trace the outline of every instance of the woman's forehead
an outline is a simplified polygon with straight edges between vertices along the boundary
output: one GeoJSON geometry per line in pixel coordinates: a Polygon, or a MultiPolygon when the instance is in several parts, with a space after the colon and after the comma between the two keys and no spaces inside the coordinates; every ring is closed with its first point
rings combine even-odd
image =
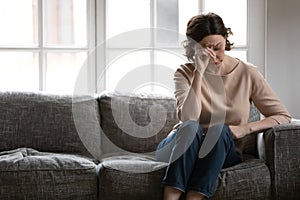
{"type": "Polygon", "coordinates": [[[221,35],[210,35],[205,37],[200,41],[200,43],[201,45],[207,47],[211,46],[215,46],[219,44],[224,42],[225,38],[221,35]]]}

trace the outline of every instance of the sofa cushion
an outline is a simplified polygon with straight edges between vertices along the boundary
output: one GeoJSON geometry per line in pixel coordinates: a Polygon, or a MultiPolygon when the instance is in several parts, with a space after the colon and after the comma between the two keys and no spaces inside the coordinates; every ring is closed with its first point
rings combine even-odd
{"type": "Polygon", "coordinates": [[[220,173],[218,181],[215,187],[215,194],[209,199],[224,199],[233,200],[248,199],[263,200],[270,199],[271,195],[271,179],[269,170],[266,164],[262,160],[256,159],[248,159],[241,163],[232,167],[224,169],[220,173]]]}
{"type": "Polygon", "coordinates": [[[127,155],[129,156],[120,156],[112,157],[108,159],[104,159],[101,165],[99,174],[100,180],[99,189],[100,199],[111,200],[121,199],[124,200],[138,200],[142,199],[145,200],[162,199],[163,189],[160,184],[162,180],[167,163],[157,162],[153,161],[151,158],[143,157],[133,156],[127,155]]]}
{"type": "MultiPolygon", "coordinates": [[[[146,94],[140,94],[112,92],[104,92],[99,98],[101,121],[101,127],[103,131],[101,148],[104,153],[110,153],[124,150],[126,151],[138,153],[154,152],[158,144],[172,129],[174,125],[178,122],[176,110],[176,102],[174,98],[160,95],[146,94]]],[[[239,140],[238,143],[242,145],[243,153],[253,155],[257,157],[257,134],[251,134],[239,140]]],[[[256,107],[251,103],[250,111],[249,122],[260,120],[260,114],[256,107]]]]}
{"type": "Polygon", "coordinates": [[[0,183],[1,199],[11,200],[20,199],[36,200],[37,199],[97,199],[97,165],[90,160],[83,157],[73,155],[65,154],[44,153],[28,148],[20,148],[14,150],[2,152],[0,154],[0,183]]]}
{"type": "Polygon", "coordinates": [[[114,92],[110,93],[106,92],[99,97],[101,120],[101,127],[103,131],[103,134],[108,140],[103,139],[102,149],[106,153],[111,153],[113,144],[120,150],[138,153],[146,153],[155,151],[159,142],[171,131],[173,127],[178,121],[176,112],[175,99],[171,97],[149,94],[129,94],[114,92]]]}
{"type": "MultiPolygon", "coordinates": [[[[0,145],[0,151],[5,151],[22,147],[27,147],[39,150],[45,152],[56,152],[75,153],[87,156],[92,154],[87,149],[85,143],[83,143],[85,137],[94,138],[96,133],[99,137],[100,124],[98,114],[98,105],[96,99],[89,97],[82,96],[74,97],[70,95],[54,95],[38,93],[8,92],[1,92],[0,95],[0,145]],[[77,123],[81,120],[85,120],[87,123],[77,123]],[[74,119],[74,113],[77,115],[74,119]],[[75,108],[76,112],[73,112],[75,108]]],[[[93,143],[98,141],[93,139],[93,143]]]]}
{"type": "MultiPolygon", "coordinates": [[[[100,178],[100,199],[111,200],[119,199],[126,200],[142,200],[163,199],[163,188],[161,182],[168,163],[156,162],[149,158],[133,156],[120,156],[108,159],[104,159],[101,165],[99,174],[100,178]]],[[[215,193],[210,199],[226,199],[230,200],[237,199],[259,199],[264,200],[270,198],[270,174],[268,168],[265,163],[258,159],[249,159],[239,164],[222,170],[215,187],[215,193]]]]}

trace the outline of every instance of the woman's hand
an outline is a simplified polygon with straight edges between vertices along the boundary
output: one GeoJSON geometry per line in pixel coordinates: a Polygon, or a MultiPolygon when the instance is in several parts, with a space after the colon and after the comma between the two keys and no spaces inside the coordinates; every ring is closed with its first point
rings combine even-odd
{"type": "Polygon", "coordinates": [[[278,125],[278,122],[271,117],[267,117],[263,119],[258,121],[250,122],[250,123],[238,126],[230,125],[228,126],[231,131],[234,140],[235,139],[239,139],[249,134],[254,133],[258,133],[266,130],[276,125],[278,125]]]}
{"type": "Polygon", "coordinates": [[[232,134],[233,139],[238,139],[242,138],[248,134],[248,129],[246,125],[235,126],[233,125],[229,125],[229,128],[232,134]]]}
{"type": "Polygon", "coordinates": [[[203,48],[200,44],[197,44],[194,49],[195,51],[195,60],[196,68],[200,74],[203,73],[208,66],[215,63],[217,57],[215,52],[210,48],[206,47],[207,48],[203,48]]]}
{"type": "Polygon", "coordinates": [[[197,71],[201,74],[206,68],[208,65],[210,60],[210,56],[207,49],[203,48],[200,44],[196,44],[194,49],[195,53],[195,63],[197,71]]]}

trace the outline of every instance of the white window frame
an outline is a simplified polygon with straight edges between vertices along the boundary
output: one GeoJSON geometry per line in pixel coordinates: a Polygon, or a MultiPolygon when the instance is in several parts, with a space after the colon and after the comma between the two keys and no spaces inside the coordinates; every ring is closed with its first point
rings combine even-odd
{"type": "MultiPolygon", "coordinates": [[[[107,38],[106,37],[106,2],[109,0],[100,0],[102,1],[97,1],[96,5],[97,9],[96,14],[97,12],[97,55],[96,62],[97,70],[96,68],[98,79],[101,81],[97,83],[96,92],[100,92],[107,89],[107,83],[105,79],[108,77],[104,74],[106,71],[106,53],[105,55],[106,49],[105,42],[107,38]]],[[[156,27],[156,18],[157,14],[156,12],[157,0],[150,0],[150,27],[156,27]]],[[[159,45],[159,48],[163,48],[165,50],[169,50],[173,52],[180,52],[184,49],[180,43],[180,40],[179,45],[171,45],[163,46],[159,45]]],[[[151,32],[151,39],[150,43],[151,43],[153,48],[157,47],[155,43],[156,37],[155,32],[151,32]]],[[[154,64],[156,60],[155,54],[155,50],[150,51],[150,64],[154,64]]],[[[122,50],[126,49],[130,50],[135,48],[134,47],[130,47],[110,48],[107,49],[122,49],[122,50]]],[[[151,72],[150,72],[152,80],[154,83],[155,75],[154,69],[151,69],[151,72]]]]}
{"type": "MultiPolygon", "coordinates": [[[[251,63],[258,67],[259,71],[265,76],[265,71],[266,61],[265,57],[266,53],[266,18],[267,0],[247,0],[247,40],[246,45],[240,46],[234,46],[233,50],[245,50],[247,53],[247,60],[251,63]]],[[[202,13],[204,9],[205,0],[199,0],[199,13],[202,13]]]]}
{"type": "MultiPolygon", "coordinates": [[[[265,38],[266,20],[266,0],[247,0],[247,44],[244,46],[236,46],[235,49],[238,50],[246,50],[247,54],[247,60],[257,66],[263,75],[265,74],[266,58],[265,60],[266,50],[265,38]]],[[[106,25],[106,0],[102,0],[96,2],[97,8],[97,16],[97,42],[98,46],[103,43],[106,39],[105,29],[106,25]]],[[[97,49],[97,57],[96,59],[97,67],[96,71],[99,77],[99,72],[105,72],[105,46],[102,45],[101,48],[97,49]]],[[[153,0],[151,4],[150,19],[151,17],[151,25],[155,28],[155,6],[156,0],[153,0]]],[[[101,91],[106,89],[105,75],[101,74],[102,78],[100,83],[102,87],[100,89],[101,91]]],[[[200,14],[203,10],[204,0],[199,0],[198,7],[200,14]]],[[[183,47],[173,47],[170,49],[180,51],[183,47]]],[[[154,59],[152,54],[151,61],[154,59]]]]}
{"type": "MultiPolygon", "coordinates": [[[[38,27],[39,45],[36,47],[20,47],[1,46],[0,51],[11,52],[34,52],[39,54],[39,90],[44,92],[45,86],[46,70],[44,60],[45,62],[45,52],[59,52],[63,53],[87,51],[88,55],[88,72],[87,83],[90,92],[99,92],[106,89],[106,75],[100,73],[105,72],[105,67],[106,60],[105,49],[105,45],[101,45],[106,41],[106,0],[87,0],[89,10],[87,18],[88,18],[88,46],[83,48],[69,47],[44,47],[43,28],[42,0],[38,0],[38,27]],[[98,76],[102,76],[101,80],[98,76]]],[[[257,66],[264,76],[265,74],[265,66],[267,66],[265,57],[266,53],[266,19],[267,0],[248,0],[247,3],[248,34],[246,46],[234,47],[237,49],[243,49],[247,50],[247,60],[257,66]]],[[[155,8],[156,0],[151,0],[151,26],[155,28],[155,8]]],[[[166,47],[171,50],[180,52],[182,50],[182,46],[175,46],[171,47],[166,47]]],[[[198,8],[200,14],[203,9],[203,0],[198,0],[198,8]]],[[[151,55],[151,61],[155,62],[153,55],[151,55]]]]}
{"type": "MultiPolygon", "coordinates": [[[[39,84],[38,91],[46,91],[46,86],[45,82],[46,78],[46,68],[45,64],[46,56],[46,52],[68,53],[81,52],[87,52],[88,55],[92,55],[94,49],[96,44],[96,29],[95,25],[96,17],[96,13],[95,4],[96,0],[87,0],[87,7],[90,12],[87,12],[87,34],[88,32],[87,39],[88,43],[86,47],[50,47],[44,46],[43,29],[43,0],[37,0],[38,8],[38,39],[38,46],[34,47],[29,47],[7,46],[0,46],[0,51],[7,52],[32,52],[38,53],[38,58],[39,80],[39,84]]],[[[89,56],[87,61],[88,65],[88,69],[87,86],[91,91],[94,87],[95,83],[95,76],[94,78],[96,60],[93,56],[89,56]]]]}

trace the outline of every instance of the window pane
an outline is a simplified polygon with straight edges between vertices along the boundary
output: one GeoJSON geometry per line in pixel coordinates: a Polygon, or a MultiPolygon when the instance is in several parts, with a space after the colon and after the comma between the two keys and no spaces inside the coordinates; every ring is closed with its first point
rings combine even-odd
{"type": "Polygon", "coordinates": [[[38,58],[38,53],[20,52],[0,52],[0,90],[13,91],[39,91],[39,77],[38,58]]]}
{"type": "Polygon", "coordinates": [[[109,62],[106,70],[107,76],[106,78],[107,82],[107,89],[112,90],[116,90],[124,92],[133,92],[139,88],[143,85],[149,83],[151,78],[151,66],[149,65],[150,61],[150,52],[146,50],[144,51],[128,52],[124,52],[116,50],[110,50],[108,53],[108,58],[113,61],[109,62]]]}
{"type": "Polygon", "coordinates": [[[108,0],[107,3],[107,37],[110,38],[121,33],[134,30],[135,29],[146,28],[150,28],[150,0],[125,0],[127,1],[119,0],[108,0]]]}
{"type": "Polygon", "coordinates": [[[183,46],[182,49],[178,49],[160,50],[161,51],[157,50],[155,52],[155,64],[157,64],[165,66],[174,70],[175,70],[182,64],[184,64],[188,62],[185,56],[183,55],[184,53],[183,46]]]}
{"type": "Polygon", "coordinates": [[[78,53],[46,53],[46,92],[57,93],[72,94],[74,90],[76,80],[77,80],[78,73],[83,65],[87,57],[87,53],[83,52],[78,53]]]}
{"type": "Polygon", "coordinates": [[[37,0],[0,0],[0,25],[1,29],[0,34],[0,46],[30,46],[37,45],[38,41],[37,34],[37,16],[38,18],[37,9],[37,0]]]}
{"type": "Polygon", "coordinates": [[[247,45],[247,0],[225,0],[227,1],[221,0],[205,0],[204,6],[204,11],[207,12],[214,12],[222,17],[223,20],[226,27],[231,28],[233,35],[232,42],[234,42],[234,45],[237,46],[243,45],[247,45]]]}
{"type": "Polygon", "coordinates": [[[190,18],[200,13],[198,7],[199,9],[198,1],[200,0],[189,0],[187,4],[187,1],[185,0],[179,0],[179,32],[184,35],[186,34],[186,32],[187,24],[190,18]]]}
{"type": "MultiPolygon", "coordinates": [[[[178,0],[167,0],[169,1],[163,0],[156,0],[157,7],[156,20],[156,27],[166,29],[176,33],[180,32],[179,31],[179,25],[178,21],[179,19],[179,15],[178,17],[179,11],[178,0]]],[[[157,42],[162,43],[177,44],[178,42],[178,34],[168,34],[168,32],[162,31],[163,32],[159,31],[156,34],[157,42]]]]}
{"type": "Polygon", "coordinates": [[[156,50],[154,56],[155,54],[155,60],[154,77],[154,81],[156,85],[152,88],[154,93],[159,93],[171,96],[174,96],[174,86],[173,77],[176,70],[181,64],[184,64],[188,62],[185,56],[183,56],[183,48],[181,49],[174,49],[156,50]]]}
{"type": "Polygon", "coordinates": [[[44,5],[44,39],[45,45],[50,46],[87,46],[87,0],[44,0],[43,7],[44,5]]]}

